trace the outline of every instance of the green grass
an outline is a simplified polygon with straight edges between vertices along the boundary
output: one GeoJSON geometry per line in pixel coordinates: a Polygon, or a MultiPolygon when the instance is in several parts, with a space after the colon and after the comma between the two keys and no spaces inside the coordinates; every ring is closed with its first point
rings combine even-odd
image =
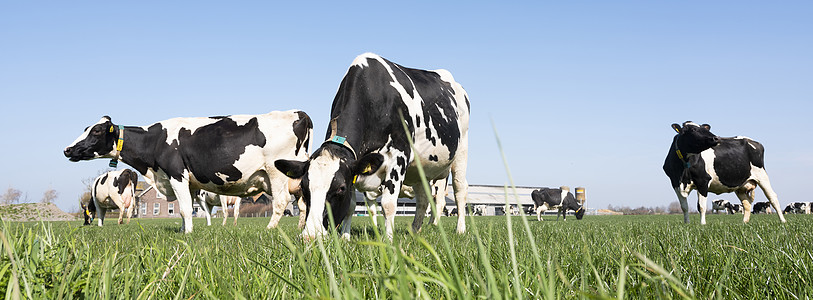
{"type": "Polygon", "coordinates": [[[711,215],[703,227],[695,215],[692,224],[682,224],[682,216],[587,216],[582,220],[529,222],[530,234],[534,237],[538,252],[532,251],[527,232],[519,217],[511,218],[517,272],[512,262],[506,217],[473,217],[468,220],[469,232],[463,236],[454,233],[455,218],[441,218],[449,249],[444,246],[442,230],[427,224],[419,235],[408,233],[411,217],[397,217],[394,242],[383,242],[366,217],[354,218],[351,242],[330,238],[306,244],[298,237],[297,218],[283,218],[279,230],[266,230],[267,218],[241,218],[237,227],[214,225],[208,228],[202,219],[195,219],[195,233],[178,234],[180,219],[156,220],[133,220],[129,225],[81,226],[81,222],[25,223],[3,223],[0,262],[0,292],[9,298],[17,293],[24,298],[107,298],[136,299],[243,298],[249,299],[310,298],[552,298],[675,298],[805,299],[813,295],[813,234],[813,216],[788,215],[788,224],[780,224],[775,215],[755,215],[749,224],[741,224],[741,216],[711,215]]]}

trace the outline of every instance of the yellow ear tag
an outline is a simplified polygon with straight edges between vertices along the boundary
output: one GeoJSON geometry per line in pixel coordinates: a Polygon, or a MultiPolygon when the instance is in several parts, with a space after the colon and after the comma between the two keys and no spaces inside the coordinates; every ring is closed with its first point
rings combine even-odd
{"type": "Polygon", "coordinates": [[[111,133],[114,132],[114,126],[110,126],[109,132],[111,133]]]}
{"type": "Polygon", "coordinates": [[[370,164],[368,164],[365,168],[363,172],[361,173],[364,174],[365,174],[372,171],[372,168],[370,164]]]}
{"type": "Polygon", "coordinates": [[[683,160],[684,158],[680,150],[676,150],[676,154],[678,155],[679,159],[683,160]]]}
{"type": "Polygon", "coordinates": [[[290,171],[286,173],[287,176],[292,177],[292,174],[294,174],[290,171]]]}
{"type": "Polygon", "coordinates": [[[355,175],[353,179],[353,184],[355,184],[357,180],[358,176],[359,175],[355,175]]]}

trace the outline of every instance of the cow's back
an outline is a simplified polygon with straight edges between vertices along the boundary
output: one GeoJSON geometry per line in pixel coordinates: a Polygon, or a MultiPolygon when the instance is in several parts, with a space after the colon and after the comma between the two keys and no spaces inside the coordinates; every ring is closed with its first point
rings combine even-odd
{"type": "Polygon", "coordinates": [[[720,140],[720,144],[702,152],[701,154],[706,164],[706,170],[716,175],[716,181],[727,187],[732,188],[742,186],[752,175],[751,165],[760,168],[764,168],[764,149],[761,144],[748,138],[739,137],[735,138],[724,138],[720,140]],[[713,160],[713,164],[708,164],[708,160],[713,160]]]}

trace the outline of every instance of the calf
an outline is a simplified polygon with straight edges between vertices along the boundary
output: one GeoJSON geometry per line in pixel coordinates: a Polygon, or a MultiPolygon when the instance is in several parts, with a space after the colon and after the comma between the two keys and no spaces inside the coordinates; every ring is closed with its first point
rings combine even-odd
{"type": "Polygon", "coordinates": [[[553,189],[544,187],[540,189],[531,192],[531,197],[534,202],[538,221],[542,221],[542,214],[549,209],[557,208],[557,221],[561,213],[564,221],[568,210],[573,210],[577,219],[582,219],[585,213],[583,205],[580,205],[568,188],[563,186],[557,189],[553,189]]]}
{"type": "MultiPolygon", "coordinates": [[[[764,213],[768,214],[772,213],[770,208],[771,204],[768,202],[758,202],[753,205],[753,213],[755,214],[764,213]]],[[[783,211],[777,210],[777,211],[780,215],[783,211]]]]}
{"type": "MultiPolygon", "coordinates": [[[[281,172],[293,178],[300,178],[304,197],[309,210],[303,235],[307,240],[325,234],[329,221],[323,215],[329,203],[335,222],[342,222],[342,236],[348,238],[355,202],[352,197],[354,187],[362,192],[382,190],[381,202],[385,216],[386,238],[392,240],[397,201],[402,184],[422,191],[418,162],[422,165],[423,176],[428,182],[447,178],[451,170],[455,197],[460,213],[458,217],[457,233],[465,233],[464,211],[468,184],[465,178],[467,161],[469,102],[465,91],[446,70],[427,71],[403,67],[374,54],[366,53],[356,58],[341,82],[332,105],[330,122],[325,141],[308,160],[278,160],[275,165],[281,172]],[[414,141],[413,149],[408,141],[414,141]]],[[[415,233],[420,231],[429,200],[426,193],[415,193],[417,211],[411,227],[415,233]]]]}
{"type": "Polygon", "coordinates": [[[312,131],[312,122],[305,112],[291,110],[260,115],[240,115],[204,118],[176,118],[141,127],[115,125],[107,115],[85,130],[83,134],[64,150],[64,154],[71,161],[89,160],[99,158],[120,159],[144,175],[146,180],[171,201],[178,199],[182,218],[182,232],[192,232],[192,195],[198,190],[206,190],[220,194],[244,197],[266,192],[272,196],[274,204],[274,213],[267,228],[276,226],[289,199],[288,178],[273,166],[274,161],[281,159],[306,159],[312,131]]]}
{"type": "MultiPolygon", "coordinates": [[[[91,205],[95,208],[95,215],[98,220],[98,226],[102,226],[106,211],[109,209],[118,209],[119,213],[118,224],[122,224],[126,212],[127,224],[135,211],[135,192],[138,176],[135,172],[128,169],[107,172],[96,178],[91,188],[91,200],[88,206],[88,212],[91,205]]],[[[88,219],[86,214],[86,223],[88,219]]]]}
{"type": "MultiPolygon", "coordinates": [[[[734,192],[744,205],[744,223],[750,220],[751,204],[754,198],[753,190],[759,185],[775,210],[779,210],[778,197],[771,187],[764,165],[764,149],[761,144],[746,137],[720,138],[710,132],[710,125],[706,124],[701,125],[688,121],[682,125],[672,124],[672,128],[678,133],[673,140],[663,166],[664,171],[670,179],[672,186],[680,201],[684,214],[684,222],[689,223],[688,195],[693,189],[697,189],[698,199],[698,209],[701,215],[701,225],[706,223],[707,196],[710,191],[716,194],[734,192]]],[[[782,223],[786,222],[780,211],[779,216],[782,223]]]]}
{"type": "Polygon", "coordinates": [[[785,213],[806,214],[810,214],[811,212],[811,202],[793,202],[789,204],[788,204],[784,210],[783,212],[785,213]]]}
{"type": "Polygon", "coordinates": [[[220,206],[224,214],[222,225],[225,225],[228,218],[228,205],[233,205],[234,209],[233,213],[234,217],[234,225],[236,225],[239,214],[240,205],[242,198],[235,196],[231,196],[221,195],[200,189],[195,195],[198,203],[199,203],[206,213],[205,215],[207,222],[207,226],[211,226],[211,213],[214,206],[220,206]]]}

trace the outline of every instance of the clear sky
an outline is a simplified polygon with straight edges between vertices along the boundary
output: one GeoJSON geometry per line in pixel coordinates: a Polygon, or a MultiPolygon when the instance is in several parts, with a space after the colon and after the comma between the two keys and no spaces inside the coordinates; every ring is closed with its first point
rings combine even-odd
{"type": "Polygon", "coordinates": [[[507,180],[490,121],[496,124],[516,184],[528,186],[586,186],[589,205],[666,206],[676,198],[661,167],[674,133],[669,125],[689,120],[711,124],[713,133],[722,136],[748,135],[766,146],[766,167],[782,203],[813,200],[807,190],[813,179],[813,117],[813,1],[773,1],[535,1],[506,4],[475,1],[402,1],[397,3],[334,1],[111,1],[0,1],[0,90],[2,142],[0,149],[0,193],[11,187],[22,190],[32,202],[41,200],[43,192],[51,187],[60,193],[56,202],[63,210],[75,210],[83,180],[107,169],[108,159],[70,163],[61,151],[103,114],[122,125],[147,125],[167,118],[235,114],[259,114],[274,110],[303,109],[314,119],[314,136],[323,138],[336,88],[355,56],[370,51],[408,67],[449,70],[467,90],[471,103],[469,183],[503,185],[507,180]]]}

